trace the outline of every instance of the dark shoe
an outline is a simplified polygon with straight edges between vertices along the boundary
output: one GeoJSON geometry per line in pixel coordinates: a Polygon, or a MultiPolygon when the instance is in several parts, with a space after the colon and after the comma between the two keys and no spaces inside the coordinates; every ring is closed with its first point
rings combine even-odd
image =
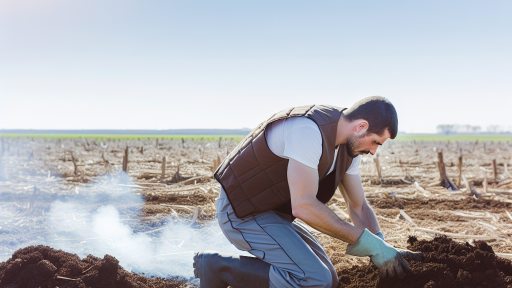
{"type": "Polygon", "coordinates": [[[249,257],[230,254],[223,254],[213,251],[203,251],[195,254],[194,259],[194,273],[195,277],[200,279],[200,288],[226,288],[230,286],[234,288],[265,288],[269,287],[269,274],[270,264],[254,257],[249,257]]]}

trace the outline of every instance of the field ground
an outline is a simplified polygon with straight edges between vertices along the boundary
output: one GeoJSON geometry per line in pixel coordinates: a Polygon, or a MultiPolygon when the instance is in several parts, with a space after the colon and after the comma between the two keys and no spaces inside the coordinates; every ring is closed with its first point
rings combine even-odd
{"type": "MultiPolygon", "coordinates": [[[[215,201],[220,189],[219,184],[211,177],[218,158],[222,159],[238,145],[235,139],[209,140],[167,138],[156,140],[145,136],[141,139],[113,140],[78,139],[34,138],[4,138],[2,147],[5,179],[0,179],[0,192],[2,209],[13,211],[15,216],[0,218],[0,240],[14,242],[36,237],[42,223],[39,219],[48,213],[49,204],[39,203],[37,209],[27,214],[34,197],[33,189],[36,182],[45,200],[61,197],[78,197],[78,191],[84,191],[96,178],[120,171],[126,146],[129,153],[128,174],[137,192],[144,196],[145,201],[140,216],[142,225],[131,227],[138,232],[158,231],[168,217],[176,217],[188,223],[195,220],[198,225],[210,223],[215,217],[216,210],[215,201]],[[163,174],[162,167],[164,155],[166,166],[163,174]],[[35,231],[30,234],[17,234],[35,231]]],[[[387,241],[397,248],[406,248],[408,235],[414,235],[420,239],[432,239],[436,234],[443,233],[458,241],[471,241],[478,239],[487,241],[494,251],[507,258],[512,252],[512,175],[510,171],[512,152],[512,145],[503,141],[485,142],[464,141],[457,142],[449,138],[451,142],[427,142],[397,141],[386,143],[379,149],[378,160],[382,174],[379,178],[375,156],[364,155],[361,162],[360,171],[367,200],[375,212],[387,241]],[[452,192],[441,186],[437,163],[440,150],[443,154],[448,177],[462,189],[452,192]],[[458,155],[463,157],[462,174],[463,178],[459,180],[458,155]],[[468,185],[472,185],[479,197],[477,198],[468,185]],[[497,165],[494,174],[493,159],[497,165]]],[[[338,271],[357,265],[368,263],[368,259],[349,256],[344,254],[346,243],[320,233],[309,227],[312,234],[316,236],[323,245],[338,271]]],[[[327,205],[342,219],[349,221],[346,202],[338,192],[327,205]]],[[[0,254],[13,253],[2,248],[0,254]]],[[[130,210],[119,203],[120,209],[130,210]]]]}
{"type": "Polygon", "coordinates": [[[38,138],[61,139],[87,139],[106,140],[110,139],[119,140],[130,140],[153,139],[181,139],[208,140],[218,140],[219,138],[228,139],[232,139],[238,141],[244,138],[244,136],[238,135],[145,135],[141,135],[103,134],[0,134],[0,137],[11,138],[38,138]]]}

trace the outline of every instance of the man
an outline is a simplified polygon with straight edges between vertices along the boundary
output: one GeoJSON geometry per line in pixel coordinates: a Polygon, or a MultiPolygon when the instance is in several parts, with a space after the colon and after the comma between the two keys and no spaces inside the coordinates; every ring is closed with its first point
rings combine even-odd
{"type": "Polygon", "coordinates": [[[362,99],[347,110],[325,105],[313,105],[291,108],[279,112],[261,124],[242,140],[218,168],[214,175],[221,185],[221,191],[217,203],[217,218],[224,234],[234,246],[255,256],[251,257],[221,254],[213,251],[198,252],[194,257],[194,274],[200,279],[200,288],[244,287],[336,287],[338,283],[337,273],[321,245],[305,228],[293,219],[298,218],[317,230],[321,232],[349,243],[346,254],[357,256],[370,256],[373,263],[378,267],[381,277],[402,277],[410,268],[404,257],[420,258],[421,254],[394,248],[386,243],[374,213],[366,201],[358,170],[361,154],[374,153],[387,139],[396,137],[398,122],[394,106],[386,98],[375,96],[362,99]],[[343,193],[353,225],[342,220],[325,205],[333,195],[340,181],[344,188],[343,193]]]}

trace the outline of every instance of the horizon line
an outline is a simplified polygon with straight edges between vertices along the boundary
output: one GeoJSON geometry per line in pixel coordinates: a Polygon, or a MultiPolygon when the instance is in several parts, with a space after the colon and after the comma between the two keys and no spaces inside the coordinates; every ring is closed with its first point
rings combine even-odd
{"type": "MultiPolygon", "coordinates": [[[[0,129],[0,136],[3,134],[60,134],[64,135],[69,134],[81,134],[86,135],[90,134],[101,135],[181,135],[246,135],[253,130],[249,128],[231,129],[209,128],[192,128],[190,129],[0,129]]],[[[449,133],[435,132],[411,132],[399,131],[398,134],[420,135],[424,134],[429,135],[470,135],[510,135],[512,132],[507,131],[496,133],[489,132],[461,133],[453,132],[449,133]]]]}

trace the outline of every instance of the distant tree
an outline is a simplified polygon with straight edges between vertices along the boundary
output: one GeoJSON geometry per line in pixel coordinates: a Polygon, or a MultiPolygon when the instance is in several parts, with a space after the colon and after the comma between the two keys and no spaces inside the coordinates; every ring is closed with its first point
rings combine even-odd
{"type": "MultiPolygon", "coordinates": [[[[461,125],[455,124],[441,124],[436,127],[438,133],[442,133],[446,135],[456,133],[478,133],[482,131],[482,127],[477,125],[473,126],[468,124],[461,125]]],[[[503,132],[512,133],[512,126],[508,126],[508,129],[503,126],[495,125],[490,125],[486,127],[486,132],[491,133],[499,133],[503,132]]]]}
{"type": "Polygon", "coordinates": [[[460,126],[462,131],[459,132],[469,133],[471,132],[471,130],[472,126],[467,124],[466,125],[462,125],[460,126]]]}
{"type": "Polygon", "coordinates": [[[437,126],[437,131],[446,135],[457,132],[455,130],[458,126],[459,125],[441,124],[437,126]]]}
{"type": "Polygon", "coordinates": [[[498,125],[491,125],[487,126],[487,132],[492,133],[498,133],[500,129],[500,126],[498,125]]]}
{"type": "Polygon", "coordinates": [[[439,134],[440,133],[447,134],[447,130],[446,127],[447,125],[442,124],[438,124],[436,128],[439,134]]]}

